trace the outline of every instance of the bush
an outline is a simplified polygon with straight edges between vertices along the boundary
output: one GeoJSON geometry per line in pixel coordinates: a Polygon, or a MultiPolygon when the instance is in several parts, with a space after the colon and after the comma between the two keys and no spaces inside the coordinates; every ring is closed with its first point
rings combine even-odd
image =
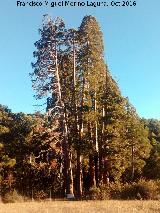
{"type": "Polygon", "coordinates": [[[7,203],[13,203],[20,202],[24,202],[24,197],[19,194],[17,194],[19,193],[15,190],[12,191],[7,193],[2,197],[2,202],[7,203]]]}
{"type": "Polygon", "coordinates": [[[103,186],[99,187],[94,187],[90,188],[89,193],[89,199],[92,200],[106,200],[110,198],[110,195],[109,188],[106,187],[106,186],[103,186]]]}
{"type": "Polygon", "coordinates": [[[123,184],[119,182],[114,182],[116,183],[111,183],[109,184],[110,194],[110,198],[113,199],[120,199],[121,197],[121,193],[123,189],[123,184]]]}
{"type": "Polygon", "coordinates": [[[142,179],[139,182],[122,184],[123,183],[118,182],[112,183],[98,187],[94,187],[90,188],[88,195],[85,198],[93,200],[99,200],[118,199],[128,199],[133,200],[137,199],[140,200],[144,200],[153,199],[151,200],[159,199],[160,197],[160,181],[155,181],[149,180],[151,181],[146,181],[142,179]]]}
{"type": "Polygon", "coordinates": [[[35,199],[40,200],[46,199],[48,196],[48,194],[42,190],[38,191],[37,191],[34,196],[35,199]]]}
{"type": "Polygon", "coordinates": [[[100,188],[94,186],[90,188],[89,193],[89,199],[94,200],[99,200],[100,199],[100,195],[101,191],[100,188]]]}
{"type": "Polygon", "coordinates": [[[140,180],[138,183],[126,184],[124,186],[121,193],[121,198],[124,199],[134,199],[143,200],[154,199],[152,200],[158,199],[158,187],[156,182],[149,180],[151,181],[140,180]]]}

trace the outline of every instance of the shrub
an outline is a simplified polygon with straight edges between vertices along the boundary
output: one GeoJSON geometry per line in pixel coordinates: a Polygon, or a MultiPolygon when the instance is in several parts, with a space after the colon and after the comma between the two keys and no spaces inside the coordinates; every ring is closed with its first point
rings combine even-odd
{"type": "Polygon", "coordinates": [[[39,191],[38,191],[34,194],[34,198],[38,200],[42,200],[47,198],[48,196],[48,194],[42,190],[39,191]]]}
{"type": "Polygon", "coordinates": [[[100,199],[100,195],[101,191],[100,188],[94,186],[90,188],[89,193],[89,199],[94,200],[99,200],[100,199]]]}
{"type": "Polygon", "coordinates": [[[137,199],[141,200],[156,199],[158,198],[158,187],[155,181],[151,181],[140,180],[138,183],[126,184],[124,186],[121,193],[121,198],[124,199],[137,199]]]}
{"type": "Polygon", "coordinates": [[[112,183],[106,184],[108,185],[103,185],[99,187],[93,187],[89,190],[88,197],[87,196],[84,198],[88,198],[92,200],[99,200],[118,199],[128,199],[132,200],[136,199],[140,200],[144,200],[153,199],[151,200],[159,199],[160,197],[160,181],[151,181],[153,180],[147,181],[146,181],[142,179],[138,182],[130,183],[123,184],[119,182],[112,183]]]}
{"type": "Polygon", "coordinates": [[[120,199],[121,197],[121,193],[123,188],[123,184],[119,182],[114,182],[116,183],[111,183],[109,184],[110,192],[110,198],[113,199],[120,199]]]}
{"type": "Polygon", "coordinates": [[[15,190],[12,191],[7,193],[2,197],[2,201],[5,203],[13,203],[20,202],[24,202],[24,197],[19,194],[17,194],[19,193],[15,190]]]}
{"type": "Polygon", "coordinates": [[[111,198],[111,189],[110,185],[102,185],[99,187],[94,187],[90,188],[89,193],[89,199],[94,200],[107,200],[111,198]]]}
{"type": "Polygon", "coordinates": [[[99,197],[100,200],[106,200],[110,199],[110,189],[108,185],[103,185],[105,186],[100,186],[100,190],[99,197]]]}

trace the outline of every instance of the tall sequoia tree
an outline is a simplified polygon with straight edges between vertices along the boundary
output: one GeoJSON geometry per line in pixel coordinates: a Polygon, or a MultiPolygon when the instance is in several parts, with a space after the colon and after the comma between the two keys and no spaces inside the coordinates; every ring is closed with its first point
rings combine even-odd
{"type": "Polygon", "coordinates": [[[82,114],[79,109],[80,109],[80,102],[79,95],[81,84],[79,84],[78,79],[78,75],[79,71],[78,62],[77,58],[80,47],[78,39],[79,39],[78,35],[78,31],[74,29],[70,29],[68,30],[67,39],[67,54],[69,55],[70,61],[70,66],[68,63],[68,68],[70,69],[71,73],[71,75],[69,75],[70,83],[69,82],[70,88],[70,98],[71,96],[70,103],[70,113],[72,120],[71,118],[70,132],[71,136],[70,140],[72,141],[72,145],[73,147],[76,151],[76,165],[75,184],[75,188],[77,192],[77,196],[81,198],[82,192],[82,164],[81,159],[82,161],[81,150],[83,129],[83,125],[80,120],[81,120],[81,116],[82,114]]]}
{"type": "Polygon", "coordinates": [[[85,16],[82,21],[81,25],[79,29],[79,36],[80,48],[78,60],[81,84],[81,111],[82,109],[81,118],[81,127],[85,126],[84,127],[85,131],[88,131],[88,134],[91,147],[89,158],[90,166],[90,181],[91,185],[98,185],[99,181],[99,167],[98,163],[99,159],[99,155],[98,128],[99,128],[98,113],[103,110],[100,102],[101,97],[103,93],[103,87],[105,80],[106,70],[104,60],[104,49],[103,44],[102,33],[98,24],[95,18],[91,16],[85,16]]]}
{"type": "Polygon", "coordinates": [[[109,71],[107,65],[106,67],[106,78],[103,96],[102,100],[103,106],[103,114],[101,114],[102,135],[101,140],[101,151],[100,149],[101,155],[101,172],[100,177],[102,182],[105,183],[110,179],[112,180],[119,179],[121,175],[124,170],[124,163],[122,155],[124,151],[125,143],[123,133],[124,135],[125,113],[126,115],[125,106],[125,100],[122,96],[119,89],[117,84],[113,78],[112,77],[109,71]]]}
{"type": "Polygon", "coordinates": [[[66,109],[64,93],[62,90],[65,87],[62,87],[63,79],[61,78],[63,75],[60,66],[62,59],[64,49],[65,45],[65,40],[66,32],[64,22],[59,17],[54,20],[47,16],[45,16],[44,19],[42,29],[39,29],[41,37],[35,44],[37,51],[34,52],[34,57],[37,59],[35,63],[31,63],[34,70],[32,74],[31,73],[32,78],[33,86],[37,93],[37,98],[47,97],[49,94],[47,101],[50,106],[47,106],[48,112],[52,120],[57,119],[59,120],[59,126],[61,133],[61,139],[63,160],[64,182],[64,188],[67,194],[73,194],[73,181],[71,165],[70,158],[70,154],[68,140],[67,112],[66,109]]]}

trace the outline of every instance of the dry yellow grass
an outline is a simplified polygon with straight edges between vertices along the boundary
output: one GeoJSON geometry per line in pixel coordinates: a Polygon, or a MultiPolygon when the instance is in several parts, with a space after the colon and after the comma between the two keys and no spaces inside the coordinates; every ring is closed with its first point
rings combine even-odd
{"type": "Polygon", "coordinates": [[[160,213],[160,201],[115,201],[109,200],[111,201],[62,201],[40,202],[31,202],[7,204],[0,204],[0,213],[160,213]]]}

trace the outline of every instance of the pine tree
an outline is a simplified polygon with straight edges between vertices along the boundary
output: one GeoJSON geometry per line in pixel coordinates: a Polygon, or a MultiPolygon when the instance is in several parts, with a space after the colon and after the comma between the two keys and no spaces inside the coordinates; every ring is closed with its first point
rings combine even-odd
{"type": "Polygon", "coordinates": [[[149,133],[149,137],[148,137],[152,146],[149,158],[147,159],[146,160],[146,164],[144,168],[143,175],[149,179],[159,179],[160,177],[160,121],[156,119],[142,119],[142,123],[144,124],[146,128],[148,128],[149,133]]]}
{"type": "Polygon", "coordinates": [[[126,147],[125,147],[127,152],[125,153],[126,163],[126,170],[125,175],[127,172],[126,179],[133,181],[134,180],[142,174],[144,166],[146,165],[145,160],[150,156],[151,146],[148,136],[149,136],[147,128],[145,128],[144,124],[140,119],[137,114],[135,109],[127,100],[126,107],[127,112],[126,117],[126,122],[124,126],[126,127],[126,147]]]}
{"type": "MultiPolygon", "coordinates": [[[[5,139],[8,139],[8,135],[10,134],[10,128],[12,121],[12,114],[10,110],[6,106],[0,105],[0,163],[0,172],[1,170],[0,177],[0,184],[1,194],[2,195],[7,191],[12,189],[12,182],[9,183],[9,178],[10,174],[13,178],[13,168],[16,163],[16,159],[15,156],[10,153],[10,143],[11,141],[5,139]]],[[[14,149],[12,146],[12,150],[14,149]]],[[[0,197],[1,199],[1,196],[0,197]]]]}

